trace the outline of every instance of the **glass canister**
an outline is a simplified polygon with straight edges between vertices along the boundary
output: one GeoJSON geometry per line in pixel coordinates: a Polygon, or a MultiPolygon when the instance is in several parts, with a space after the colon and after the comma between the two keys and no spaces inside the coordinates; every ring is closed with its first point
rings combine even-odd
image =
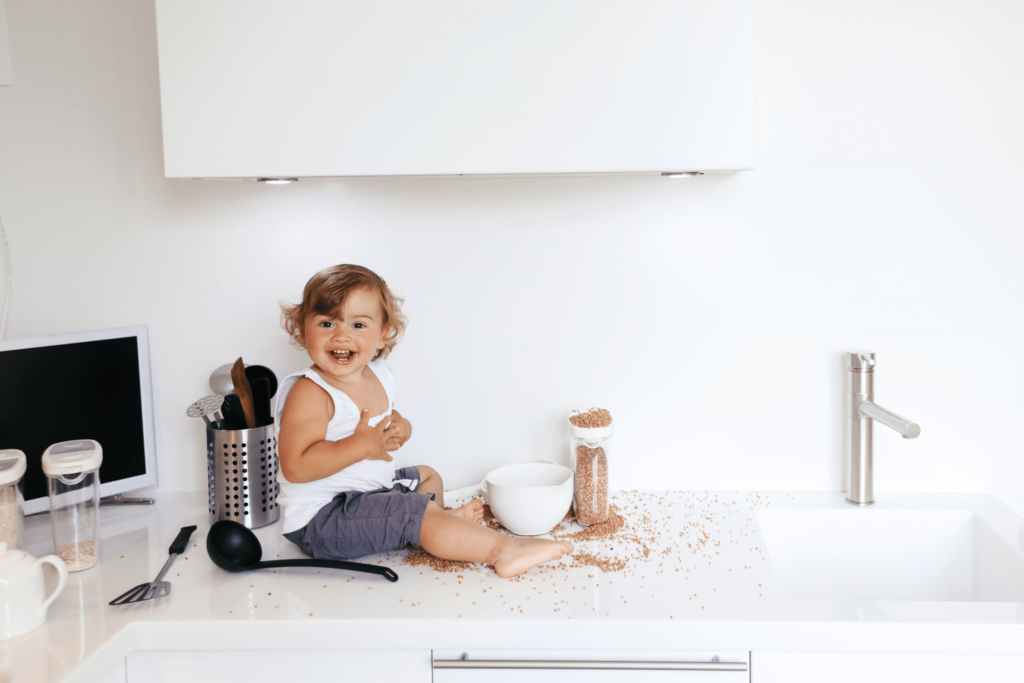
{"type": "Polygon", "coordinates": [[[99,469],[102,462],[102,449],[99,443],[93,440],[79,440],[53,444],[42,455],[42,468],[48,479],[48,486],[55,554],[65,562],[69,572],[81,571],[95,565],[98,557],[100,484],[99,469]]]}
{"type": "Polygon", "coordinates": [[[22,543],[23,527],[24,523],[23,502],[23,494],[21,486],[21,481],[25,473],[27,460],[25,455],[22,451],[14,449],[0,450],[0,542],[6,542],[8,550],[20,549],[22,543]]]}
{"type": "Polygon", "coordinates": [[[574,509],[577,522],[584,526],[590,526],[607,522],[609,518],[609,451],[613,428],[611,414],[606,410],[593,408],[585,412],[575,411],[569,418],[572,466],[574,473],[574,509]]]}

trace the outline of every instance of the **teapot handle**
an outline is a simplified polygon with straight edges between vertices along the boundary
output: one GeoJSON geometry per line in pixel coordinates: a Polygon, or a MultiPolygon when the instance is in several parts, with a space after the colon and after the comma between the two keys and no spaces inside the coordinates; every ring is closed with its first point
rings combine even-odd
{"type": "Polygon", "coordinates": [[[49,606],[63,590],[67,582],[68,576],[68,572],[66,564],[62,559],[55,555],[49,555],[38,558],[33,564],[33,567],[42,563],[51,563],[57,571],[59,576],[57,588],[53,592],[42,604],[40,608],[45,616],[47,610],[49,606]]]}

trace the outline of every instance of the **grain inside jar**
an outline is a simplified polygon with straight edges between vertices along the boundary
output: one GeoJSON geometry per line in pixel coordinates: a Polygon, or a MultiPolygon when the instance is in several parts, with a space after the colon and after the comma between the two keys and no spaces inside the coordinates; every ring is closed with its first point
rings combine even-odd
{"type": "Polygon", "coordinates": [[[589,526],[607,522],[609,517],[608,492],[608,466],[606,453],[603,447],[591,448],[582,444],[577,447],[575,475],[576,484],[575,495],[575,511],[577,519],[580,523],[589,526]]]}
{"type": "Polygon", "coordinates": [[[612,433],[612,417],[607,409],[592,408],[586,411],[573,411],[569,418],[569,425],[572,447],[572,458],[574,473],[574,509],[577,522],[585,526],[604,524],[609,520],[609,459],[608,454],[612,433]]]}

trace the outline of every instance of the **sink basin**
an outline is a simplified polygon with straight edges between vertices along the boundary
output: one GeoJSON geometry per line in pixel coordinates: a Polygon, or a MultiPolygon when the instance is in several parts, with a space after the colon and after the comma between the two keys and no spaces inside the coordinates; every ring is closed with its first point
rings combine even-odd
{"type": "Polygon", "coordinates": [[[784,596],[794,599],[821,600],[1024,602],[1024,557],[975,512],[956,510],[895,510],[850,508],[817,510],[801,509],[758,510],[756,516],[767,545],[769,559],[784,596]]]}

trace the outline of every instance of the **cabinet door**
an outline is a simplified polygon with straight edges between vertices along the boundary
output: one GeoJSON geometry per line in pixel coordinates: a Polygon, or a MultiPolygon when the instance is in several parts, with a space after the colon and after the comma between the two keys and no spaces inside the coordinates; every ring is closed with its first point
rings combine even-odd
{"type": "Polygon", "coordinates": [[[747,652],[644,651],[550,650],[471,650],[466,652],[434,651],[434,683],[592,683],[749,683],[747,652]],[[677,665],[678,669],[666,669],[677,665]]]}
{"type": "Polygon", "coordinates": [[[223,683],[227,681],[244,681],[248,683],[280,683],[291,680],[299,680],[303,683],[335,683],[340,680],[357,681],[362,680],[371,681],[380,679],[390,672],[401,671],[402,683],[431,683],[430,651],[408,650],[331,650],[298,650],[252,651],[226,650],[222,651],[143,651],[130,654],[127,659],[127,683],[223,683]]]}
{"type": "Polygon", "coordinates": [[[545,173],[645,173],[750,169],[754,162],[754,0],[266,0],[156,0],[165,171],[168,178],[228,177],[504,174],[545,173]]]}
{"type": "Polygon", "coordinates": [[[961,683],[965,681],[983,681],[987,683],[1019,683],[1024,677],[1024,656],[1011,655],[939,654],[900,653],[820,653],[754,652],[751,656],[751,683],[819,683],[824,680],[833,683],[905,683],[909,681],[926,681],[930,683],[961,683]]]}

